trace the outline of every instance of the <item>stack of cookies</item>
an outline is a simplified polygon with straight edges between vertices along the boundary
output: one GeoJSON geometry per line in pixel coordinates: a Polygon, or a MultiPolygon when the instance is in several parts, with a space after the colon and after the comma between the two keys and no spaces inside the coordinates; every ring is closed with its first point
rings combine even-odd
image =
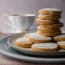
{"type": "Polygon", "coordinates": [[[58,48],[65,49],[65,34],[63,35],[61,34],[61,30],[60,30],[63,25],[60,21],[62,11],[59,9],[50,8],[46,8],[44,9],[39,10],[39,14],[36,20],[37,24],[39,25],[36,32],[32,33],[29,33],[25,35],[21,38],[16,39],[15,43],[17,43],[14,45],[21,47],[27,48],[31,48],[33,52],[34,51],[40,51],[38,52],[43,51],[41,52],[48,51],[56,51],[60,49],[58,48]]]}
{"type": "Polygon", "coordinates": [[[60,22],[59,18],[60,20],[62,11],[59,9],[50,8],[47,8],[39,10],[39,14],[36,20],[38,25],[39,25],[37,31],[37,33],[43,36],[46,36],[53,37],[61,34],[61,30],[59,29],[64,25],[60,22]]]}

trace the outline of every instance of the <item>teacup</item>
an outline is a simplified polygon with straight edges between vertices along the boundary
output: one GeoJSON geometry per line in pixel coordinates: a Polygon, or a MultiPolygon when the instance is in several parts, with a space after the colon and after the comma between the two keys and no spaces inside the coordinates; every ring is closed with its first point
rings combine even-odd
{"type": "Polygon", "coordinates": [[[35,14],[25,14],[23,15],[8,15],[8,18],[7,16],[9,23],[10,29],[8,29],[12,32],[16,33],[25,31],[29,30],[33,23],[34,23],[35,19],[35,14]]]}

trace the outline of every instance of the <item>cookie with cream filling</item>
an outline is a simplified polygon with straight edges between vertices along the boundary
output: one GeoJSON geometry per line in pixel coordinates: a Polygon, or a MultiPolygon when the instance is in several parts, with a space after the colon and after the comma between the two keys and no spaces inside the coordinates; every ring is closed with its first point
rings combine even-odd
{"type": "Polygon", "coordinates": [[[30,48],[32,44],[32,43],[28,38],[22,37],[24,38],[19,38],[15,40],[15,45],[19,47],[28,48],[30,48]]]}
{"type": "Polygon", "coordinates": [[[57,51],[58,49],[58,45],[55,43],[35,43],[37,44],[33,44],[32,47],[32,51],[40,52],[49,51],[57,51]]]}
{"type": "Polygon", "coordinates": [[[42,43],[49,42],[53,39],[51,37],[47,37],[40,35],[36,33],[34,33],[29,36],[29,40],[33,42],[34,43],[42,43]]]}

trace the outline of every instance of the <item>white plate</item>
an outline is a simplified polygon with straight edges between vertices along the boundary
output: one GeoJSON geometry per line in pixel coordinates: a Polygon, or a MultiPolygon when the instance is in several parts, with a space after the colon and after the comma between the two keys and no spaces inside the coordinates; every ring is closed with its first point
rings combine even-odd
{"type": "Polygon", "coordinates": [[[21,34],[16,34],[8,36],[0,40],[0,52],[5,55],[10,57],[13,58],[26,61],[40,63],[64,63],[65,62],[65,58],[64,57],[62,58],[46,58],[42,57],[41,59],[41,57],[37,57],[25,55],[21,53],[21,54],[9,47],[9,45],[7,43],[8,39],[12,37],[16,37],[20,35],[23,35],[23,33],[21,34]]]}
{"type": "Polygon", "coordinates": [[[32,49],[31,48],[27,48],[19,47],[15,46],[14,40],[19,37],[21,36],[22,38],[23,34],[14,34],[16,35],[11,35],[8,40],[8,42],[9,46],[18,51],[29,55],[39,56],[50,57],[60,57],[64,55],[65,55],[65,50],[62,49],[58,51],[52,52],[54,53],[50,52],[36,52],[32,51],[32,49]]]}

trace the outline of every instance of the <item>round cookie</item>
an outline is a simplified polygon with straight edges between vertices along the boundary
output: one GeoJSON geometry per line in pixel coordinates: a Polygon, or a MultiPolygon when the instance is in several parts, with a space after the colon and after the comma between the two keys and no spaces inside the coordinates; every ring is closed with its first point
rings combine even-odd
{"type": "Polygon", "coordinates": [[[30,48],[32,44],[32,42],[27,38],[19,38],[15,40],[15,45],[19,47],[28,48],[30,48]]]}
{"type": "Polygon", "coordinates": [[[48,28],[43,27],[45,28],[43,28],[39,26],[38,25],[37,31],[39,31],[45,33],[49,33],[60,32],[60,31],[59,27],[58,29],[54,29],[50,28],[52,29],[48,28]]]}
{"type": "Polygon", "coordinates": [[[61,34],[63,35],[59,35],[55,37],[54,38],[55,41],[65,41],[65,34],[61,34]]]}
{"type": "Polygon", "coordinates": [[[42,28],[46,27],[44,28],[59,28],[63,27],[63,23],[58,23],[58,24],[46,25],[38,25],[41,26],[42,28]]]}
{"type": "Polygon", "coordinates": [[[39,12],[39,14],[44,15],[57,15],[57,16],[61,14],[63,12],[59,9],[53,8],[43,8],[45,9],[40,9],[39,12]]]}
{"type": "Polygon", "coordinates": [[[60,32],[49,33],[38,31],[37,30],[37,34],[44,36],[46,36],[53,37],[61,34],[61,30],[60,32]]]}
{"type": "Polygon", "coordinates": [[[32,51],[40,52],[49,51],[57,51],[58,49],[58,45],[55,43],[35,43],[37,44],[33,44],[32,47],[32,51]]]}
{"type": "Polygon", "coordinates": [[[53,39],[51,37],[47,37],[40,35],[36,33],[34,33],[29,36],[29,40],[33,42],[34,43],[44,43],[49,42],[53,39]]]}
{"type": "Polygon", "coordinates": [[[55,33],[57,32],[58,33],[62,32],[59,30],[50,31],[46,30],[39,30],[39,29],[36,31],[44,34],[45,33],[52,33],[50,34],[55,33]]]}
{"type": "Polygon", "coordinates": [[[36,20],[37,24],[44,25],[50,25],[59,23],[59,21],[57,20],[42,20],[38,18],[36,20]]]}
{"type": "Polygon", "coordinates": [[[61,49],[65,49],[65,41],[59,41],[61,42],[57,42],[59,46],[61,49]]]}
{"type": "Polygon", "coordinates": [[[38,18],[41,20],[57,20],[61,18],[61,16],[57,16],[47,15],[38,15],[38,18]]]}

